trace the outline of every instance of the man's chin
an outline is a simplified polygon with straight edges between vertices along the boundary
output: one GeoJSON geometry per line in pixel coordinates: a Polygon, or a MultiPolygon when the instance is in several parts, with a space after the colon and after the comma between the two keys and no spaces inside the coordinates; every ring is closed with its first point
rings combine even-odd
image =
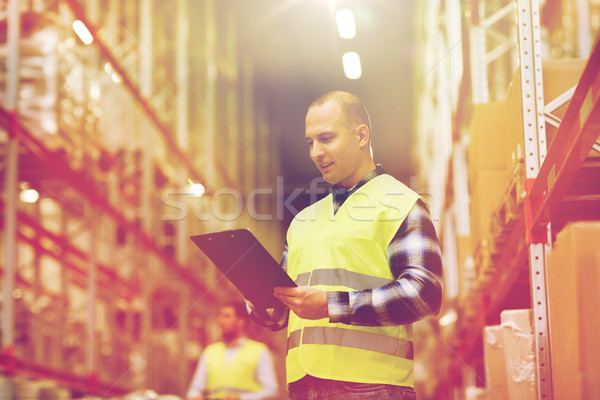
{"type": "Polygon", "coordinates": [[[329,174],[325,173],[322,173],[322,176],[325,182],[329,184],[333,185],[337,183],[337,180],[329,174]]]}

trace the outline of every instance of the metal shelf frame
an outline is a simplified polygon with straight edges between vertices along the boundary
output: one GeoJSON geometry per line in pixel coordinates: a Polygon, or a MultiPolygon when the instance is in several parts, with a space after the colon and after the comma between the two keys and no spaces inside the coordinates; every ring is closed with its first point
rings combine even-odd
{"type": "Polygon", "coordinates": [[[552,219],[569,189],[574,179],[595,145],[600,131],[598,127],[600,122],[600,44],[596,43],[585,68],[579,83],[573,92],[572,99],[560,124],[556,136],[549,149],[545,160],[540,169],[538,176],[532,184],[526,202],[529,234],[534,241],[546,242],[543,232],[552,219]]]}
{"type": "Polygon", "coordinates": [[[493,3],[493,10],[486,10],[487,2],[480,0],[477,2],[477,11],[475,14],[478,18],[477,23],[473,25],[469,36],[471,71],[471,95],[473,104],[488,103],[490,100],[489,77],[488,70],[489,66],[503,55],[513,52],[516,48],[516,44],[511,36],[511,32],[504,32],[498,28],[498,24],[514,18],[514,11],[516,6],[515,1],[509,1],[504,5],[500,7],[500,2],[493,3]],[[488,38],[493,38],[498,44],[493,49],[489,50],[486,42],[488,38]]]}
{"type": "MultiPolygon", "coordinates": [[[[9,139],[5,168],[5,201],[0,201],[4,211],[4,255],[0,273],[3,282],[2,347],[0,354],[0,371],[10,378],[17,374],[37,378],[51,379],[67,387],[75,388],[94,395],[117,395],[126,392],[123,388],[100,382],[97,374],[98,362],[95,352],[95,301],[103,299],[106,290],[123,300],[142,299],[147,307],[156,288],[146,282],[120,280],[113,267],[98,261],[97,247],[99,215],[106,216],[134,240],[145,255],[149,273],[160,267],[181,285],[182,303],[178,308],[182,316],[198,313],[188,308],[192,305],[192,291],[195,299],[204,294],[203,301],[212,302],[222,297],[209,291],[210,276],[205,280],[190,266],[183,246],[178,246],[175,256],[165,251],[152,235],[150,192],[153,184],[154,162],[150,146],[142,150],[143,175],[140,181],[141,207],[135,211],[143,217],[141,225],[108,194],[82,170],[72,167],[61,153],[53,151],[27,124],[18,111],[16,104],[19,81],[19,26],[23,2],[10,0],[3,16],[8,18],[7,101],[0,108],[0,126],[7,131],[9,139]],[[77,375],[16,356],[14,342],[14,289],[37,285],[23,279],[18,272],[17,248],[20,244],[31,247],[37,256],[49,257],[58,261],[62,269],[72,273],[69,282],[87,290],[87,326],[86,375],[77,375]],[[83,204],[87,231],[90,235],[86,252],[72,244],[69,239],[46,230],[29,215],[21,212],[18,206],[19,163],[22,150],[33,155],[41,166],[78,193],[83,204]]],[[[181,79],[186,77],[187,48],[177,41],[177,72],[160,63],[162,77],[170,86],[153,92],[152,83],[156,79],[150,47],[143,51],[135,40],[133,47],[128,47],[125,38],[121,43],[109,44],[104,35],[111,28],[95,25],[93,16],[101,2],[89,1],[61,0],[58,8],[67,9],[85,24],[94,37],[93,46],[98,52],[92,56],[96,61],[107,60],[145,118],[142,122],[151,143],[156,130],[169,155],[169,159],[180,172],[171,184],[176,188],[187,184],[189,179],[206,187],[208,198],[212,195],[210,186],[222,182],[233,190],[237,188],[224,165],[212,156],[211,180],[199,173],[198,166],[183,149],[187,149],[188,113],[179,113],[178,108],[188,109],[188,88],[181,79]],[[177,98],[177,103],[169,110],[164,98],[177,98]]],[[[217,47],[207,46],[208,57],[214,69],[208,78],[213,98],[225,85],[234,118],[240,119],[236,108],[240,102],[246,110],[255,102],[250,91],[253,77],[244,65],[242,79],[238,82],[238,65],[231,66],[220,56],[217,47]]],[[[139,29],[146,35],[152,35],[152,12],[149,0],[140,0],[140,20],[148,23],[139,29]]],[[[210,106],[217,100],[207,105],[207,125],[214,141],[217,129],[214,125],[219,116],[210,106]]],[[[12,398],[14,389],[8,379],[4,379],[0,398],[12,398]]],[[[150,341],[151,320],[148,312],[143,314],[143,335],[150,341]]],[[[178,15],[188,17],[187,0],[178,0],[178,15]]],[[[178,245],[188,243],[187,230],[177,229],[178,245]]],[[[212,25],[206,29],[214,36],[217,28],[216,14],[206,18],[212,25]]],[[[190,321],[179,320],[178,330],[189,335],[190,321]]],[[[235,62],[236,42],[229,43],[227,58],[235,62]]],[[[247,157],[247,174],[256,173],[256,161],[247,157]]],[[[177,372],[183,379],[188,372],[188,364],[178,363],[177,372]]],[[[178,348],[178,360],[186,359],[184,338],[178,348]]],[[[243,121],[254,126],[256,115],[247,111],[243,121]]],[[[216,2],[209,0],[206,4],[207,10],[215,13],[216,2]]],[[[179,38],[189,34],[181,24],[176,32],[179,38]]],[[[262,137],[263,146],[268,147],[268,140],[262,137]]],[[[255,135],[268,133],[264,128],[255,135]]],[[[229,27],[234,27],[232,18],[229,27]]]]}
{"type": "MultiPolygon", "coordinates": [[[[162,60],[157,63],[151,63],[153,67],[159,69],[167,84],[165,88],[155,91],[151,90],[152,84],[147,82],[149,70],[144,67],[148,58],[152,58],[148,44],[143,44],[139,55],[138,48],[127,44],[127,39],[122,39],[121,43],[109,45],[101,33],[102,29],[89,18],[84,5],[80,0],[62,0],[68,5],[76,19],[81,20],[88,29],[94,39],[93,44],[120,77],[123,83],[150,121],[156,127],[168,148],[183,165],[189,178],[198,183],[203,183],[207,188],[207,193],[211,193],[207,177],[200,174],[187,154],[181,148],[177,141],[175,133],[177,121],[171,119],[180,112],[175,109],[176,105],[170,106],[165,102],[165,98],[176,98],[177,85],[181,85],[182,77],[162,60]],[[136,67],[140,71],[136,74],[136,67]]],[[[216,166],[228,187],[235,188],[235,182],[228,176],[227,171],[220,163],[215,160],[216,166]]],[[[215,62],[215,67],[222,66],[230,85],[237,86],[237,77],[232,76],[224,62],[219,63],[215,62]]],[[[205,103],[209,113],[213,113],[215,118],[219,118],[217,113],[212,109],[211,105],[205,103]]],[[[131,35],[130,28],[124,25],[124,30],[131,35]]],[[[149,30],[142,27],[142,35],[149,30]]],[[[103,2],[103,6],[107,7],[107,3],[103,2]]],[[[142,22],[147,19],[142,18],[142,22]]]]}
{"type": "MultiPolygon", "coordinates": [[[[87,281],[81,280],[88,276],[86,263],[89,263],[90,255],[75,246],[67,240],[44,228],[33,218],[29,215],[19,211],[17,217],[17,225],[26,229],[18,230],[17,236],[20,241],[29,245],[35,248],[36,252],[50,257],[60,262],[81,279],[73,279],[74,282],[83,288],[87,287],[87,281]],[[32,234],[27,234],[24,230],[31,231],[32,234]]],[[[116,289],[115,292],[119,298],[129,301],[140,294],[139,283],[126,281],[119,278],[114,267],[103,265],[98,263],[98,270],[97,283],[104,288],[109,288],[116,289]]],[[[4,201],[0,199],[0,207],[5,207],[4,201]]]]}
{"type": "Polygon", "coordinates": [[[77,390],[104,398],[108,396],[121,396],[127,394],[130,390],[125,388],[98,381],[97,376],[93,373],[83,376],[63,371],[56,370],[30,360],[23,359],[15,356],[13,351],[9,348],[5,348],[0,351],[0,371],[8,376],[20,375],[35,379],[50,379],[65,387],[77,390]]]}
{"type": "MultiPolygon", "coordinates": [[[[565,201],[570,187],[597,142],[600,131],[600,43],[596,43],[578,85],[548,104],[544,105],[539,4],[537,0],[517,0],[514,9],[517,15],[524,141],[524,156],[526,180],[526,192],[523,212],[518,218],[496,264],[500,266],[483,290],[489,295],[485,305],[486,320],[493,320],[495,315],[501,310],[504,299],[515,283],[524,266],[528,265],[534,329],[538,399],[549,399],[553,398],[552,389],[551,350],[549,344],[548,306],[545,277],[547,255],[551,247],[551,223],[559,208],[565,201]],[[570,99],[570,103],[562,121],[555,118],[550,112],[570,99]],[[546,141],[546,124],[559,128],[549,149],[546,141]]],[[[507,5],[497,15],[483,21],[473,32],[471,39],[472,93],[473,103],[490,101],[487,89],[487,60],[493,59],[490,54],[499,54],[499,50],[486,53],[483,29],[506,15],[507,5]]],[[[469,336],[461,353],[470,358],[479,343],[478,339],[485,320],[473,321],[472,331],[478,332],[469,336]]]]}
{"type": "MultiPolygon", "coordinates": [[[[520,69],[524,140],[524,152],[526,182],[536,179],[540,168],[546,156],[546,140],[543,87],[540,18],[540,8],[537,0],[518,0],[516,13],[518,28],[520,69]]],[[[530,279],[536,361],[537,392],[540,399],[552,399],[552,375],[550,354],[548,308],[545,273],[546,259],[546,254],[550,249],[543,243],[533,243],[528,240],[530,279]]],[[[542,234],[549,238],[550,232],[549,225],[542,234]]]]}
{"type": "MultiPolygon", "coordinates": [[[[5,227],[4,233],[5,251],[5,265],[2,289],[2,345],[10,351],[15,342],[14,334],[15,322],[15,305],[12,297],[17,273],[18,254],[17,249],[17,196],[19,149],[19,144],[16,138],[17,126],[9,119],[10,123],[6,125],[9,137],[6,171],[5,175],[6,185],[6,195],[7,201],[4,209],[5,227]]],[[[7,42],[6,91],[5,104],[9,115],[15,115],[17,106],[19,74],[19,55],[20,25],[19,2],[15,0],[8,0],[6,11],[7,21],[7,42]]],[[[14,398],[14,389],[12,383],[5,379],[0,389],[3,398],[14,398]]]]}
{"type": "Polygon", "coordinates": [[[12,126],[13,137],[35,155],[50,169],[66,181],[96,208],[110,216],[129,233],[135,237],[145,249],[154,254],[178,274],[181,278],[200,290],[206,290],[205,285],[189,273],[189,268],[180,264],[162,249],[150,235],[139,228],[136,224],[124,215],[112,204],[106,196],[98,192],[95,186],[81,172],[70,167],[67,162],[49,149],[21,122],[17,112],[10,113],[0,106],[0,120],[8,126],[12,126]]]}

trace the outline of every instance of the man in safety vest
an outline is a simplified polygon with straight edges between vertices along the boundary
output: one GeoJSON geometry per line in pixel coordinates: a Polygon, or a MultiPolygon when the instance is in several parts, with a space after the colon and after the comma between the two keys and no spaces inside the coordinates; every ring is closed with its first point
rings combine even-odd
{"type": "Polygon", "coordinates": [[[186,397],[189,400],[219,399],[224,400],[256,400],[271,399],[277,396],[278,388],[277,381],[270,352],[264,344],[247,338],[246,331],[249,319],[245,303],[227,303],[218,310],[217,321],[221,329],[223,341],[217,342],[207,346],[200,359],[186,397]]]}
{"type": "Polygon", "coordinates": [[[306,115],[305,135],[311,158],[319,169],[325,181],[333,185],[329,195],[297,214],[289,227],[287,235],[287,249],[282,265],[299,286],[292,288],[276,288],[274,294],[286,307],[264,310],[251,307],[253,317],[258,323],[273,329],[288,326],[286,369],[290,399],[415,399],[413,376],[413,342],[412,323],[439,312],[442,295],[442,268],[439,244],[426,203],[419,195],[385,172],[381,166],[374,163],[371,148],[371,127],[367,111],[359,98],[350,93],[337,91],[326,94],[311,104],[306,115]]]}

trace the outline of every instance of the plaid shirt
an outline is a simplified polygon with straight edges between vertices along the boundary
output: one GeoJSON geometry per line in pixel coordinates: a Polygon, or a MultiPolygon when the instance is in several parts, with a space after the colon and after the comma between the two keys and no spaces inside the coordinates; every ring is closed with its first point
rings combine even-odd
{"type": "MultiPolygon", "coordinates": [[[[439,243],[429,212],[423,201],[419,200],[413,207],[388,247],[388,261],[395,280],[387,285],[377,288],[351,292],[332,291],[327,293],[328,309],[330,322],[366,326],[383,326],[408,324],[438,313],[441,305],[442,295],[442,267],[439,243]]],[[[261,325],[273,330],[281,329],[287,325],[288,309],[284,307],[266,310],[253,310],[252,319],[261,325]]],[[[386,173],[379,164],[376,168],[351,189],[347,190],[333,186],[332,191],[335,213],[351,193],[378,175],[386,173]]],[[[282,266],[285,270],[287,266],[287,250],[283,256],[282,266]]]]}

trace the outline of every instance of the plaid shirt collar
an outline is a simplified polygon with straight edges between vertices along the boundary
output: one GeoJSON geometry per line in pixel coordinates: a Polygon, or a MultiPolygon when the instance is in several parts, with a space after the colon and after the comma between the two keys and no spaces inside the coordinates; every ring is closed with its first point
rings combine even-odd
{"type": "Polygon", "coordinates": [[[382,164],[377,164],[375,169],[369,173],[360,181],[355,185],[348,189],[334,185],[331,187],[331,191],[333,199],[334,209],[335,214],[341,206],[348,197],[365,184],[371,180],[378,176],[387,173],[381,165],[382,164]]]}

